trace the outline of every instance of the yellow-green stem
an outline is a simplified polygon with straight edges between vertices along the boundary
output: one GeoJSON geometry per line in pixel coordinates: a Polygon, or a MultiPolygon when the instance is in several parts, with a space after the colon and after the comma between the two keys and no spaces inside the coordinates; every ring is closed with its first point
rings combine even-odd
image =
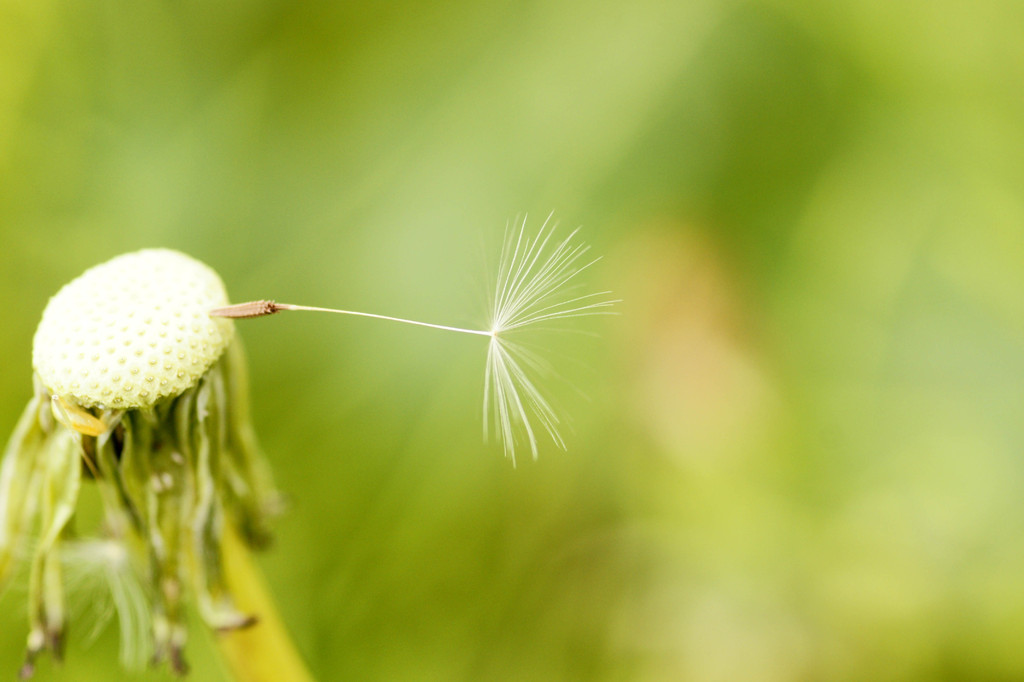
{"type": "Polygon", "coordinates": [[[217,646],[235,682],[314,682],[281,621],[273,600],[249,551],[233,531],[224,532],[223,549],[227,579],[238,606],[242,612],[252,614],[258,618],[257,623],[247,628],[217,634],[217,646]]]}

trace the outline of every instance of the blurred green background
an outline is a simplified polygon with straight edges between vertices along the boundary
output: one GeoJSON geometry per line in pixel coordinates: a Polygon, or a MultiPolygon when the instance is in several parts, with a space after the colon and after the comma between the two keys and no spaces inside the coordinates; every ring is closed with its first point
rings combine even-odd
{"type": "MultiPolygon", "coordinates": [[[[1024,226],[1024,4],[994,1],[793,1],[409,3],[0,0],[0,294],[3,304],[0,428],[9,433],[31,391],[31,337],[48,297],[82,270],[122,252],[155,245],[181,249],[218,269],[235,301],[266,298],[468,325],[481,322],[487,274],[507,219],[526,211],[538,222],[552,209],[605,256],[588,281],[622,296],[621,316],[583,322],[599,339],[571,335],[561,343],[565,372],[584,395],[553,385],[573,423],[567,454],[550,445],[514,469],[480,434],[484,348],[482,339],[350,318],[295,314],[239,324],[249,352],[256,426],[291,506],[273,549],[259,560],[301,651],[319,680],[1003,680],[1024,678],[1024,226]]],[[[63,669],[44,662],[37,679],[110,680],[117,656],[113,629],[87,647],[88,624],[77,624],[63,669]]],[[[25,639],[24,594],[16,590],[0,599],[0,676],[17,674],[25,639]]],[[[188,649],[195,680],[226,680],[201,627],[188,649]]]]}

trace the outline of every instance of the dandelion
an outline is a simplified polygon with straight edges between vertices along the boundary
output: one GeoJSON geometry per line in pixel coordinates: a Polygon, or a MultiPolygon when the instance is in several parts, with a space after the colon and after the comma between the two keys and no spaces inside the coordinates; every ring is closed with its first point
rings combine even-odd
{"type": "Polygon", "coordinates": [[[33,342],[34,392],[8,444],[0,468],[0,583],[9,578],[15,564],[27,552],[29,634],[22,678],[32,676],[38,654],[48,650],[60,658],[67,618],[64,574],[90,564],[104,575],[127,638],[125,655],[132,658],[138,649],[133,636],[143,620],[150,631],[153,662],[166,661],[175,673],[185,673],[185,604],[192,598],[208,624],[219,631],[243,628],[254,620],[234,607],[224,572],[222,546],[229,528],[237,528],[248,546],[259,547],[269,540],[269,520],[281,506],[266,464],[256,448],[248,413],[244,358],[231,321],[209,316],[209,309],[228,303],[221,279],[208,267],[176,251],[157,249],[123,255],[91,269],[61,289],[47,304],[33,342]],[[104,511],[96,541],[78,542],[73,524],[80,488],[86,480],[96,484],[104,511]]]}
{"type": "MultiPolygon", "coordinates": [[[[546,432],[558,447],[565,448],[558,416],[537,383],[554,370],[542,356],[509,337],[530,328],[587,315],[606,314],[616,302],[608,292],[580,293],[579,276],[596,262],[572,232],[560,238],[550,216],[535,235],[527,233],[525,218],[506,229],[487,329],[470,329],[362,312],[260,301],[231,305],[218,275],[206,265],[173,250],[153,249],[122,255],[89,270],[62,288],[47,304],[33,341],[34,393],[16,427],[0,462],[0,590],[22,558],[27,557],[29,630],[22,678],[31,677],[41,652],[61,657],[68,618],[64,592],[75,585],[99,585],[109,597],[93,610],[97,628],[114,612],[121,624],[122,658],[127,665],[148,654],[153,663],[166,662],[174,673],[185,674],[186,606],[193,602],[208,625],[221,632],[237,631],[267,619],[266,638],[286,638],[270,612],[247,614],[236,607],[226,566],[244,553],[237,540],[254,549],[264,546],[270,538],[269,523],[282,507],[267,464],[259,452],[249,415],[245,360],[232,320],[288,311],[316,311],[372,318],[488,338],[484,399],[484,435],[496,433],[511,460],[524,444],[536,459],[539,433],[546,432]],[[74,524],[81,486],[94,483],[104,508],[100,525],[89,536],[74,524]]],[[[299,682],[309,677],[288,643],[268,640],[267,646],[222,644],[225,656],[239,672],[261,655],[278,657],[276,678],[299,682]]],[[[243,561],[235,571],[236,589],[259,590],[258,581],[243,561]]]]}
{"type": "Polygon", "coordinates": [[[358,316],[487,337],[488,343],[484,385],[483,418],[485,438],[490,438],[494,422],[506,456],[515,463],[517,449],[524,439],[534,459],[539,455],[536,420],[558,447],[565,449],[558,415],[537,385],[538,378],[554,374],[549,362],[509,336],[535,325],[591,315],[611,314],[610,308],[618,302],[607,290],[580,294],[577,281],[582,273],[598,262],[599,258],[586,258],[590,247],[577,241],[578,228],[562,238],[556,238],[557,225],[549,215],[535,236],[526,231],[526,216],[507,226],[495,284],[491,294],[488,328],[482,330],[450,326],[363,312],[281,303],[270,300],[253,301],[214,309],[210,315],[232,318],[260,317],[284,311],[309,311],[358,316]]]}

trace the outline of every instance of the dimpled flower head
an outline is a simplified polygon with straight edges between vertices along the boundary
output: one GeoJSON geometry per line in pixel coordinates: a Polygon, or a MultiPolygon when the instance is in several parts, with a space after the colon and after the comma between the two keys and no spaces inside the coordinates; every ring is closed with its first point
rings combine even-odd
{"type": "Polygon", "coordinates": [[[90,269],[61,289],[48,303],[33,341],[33,364],[46,390],[82,407],[147,408],[167,397],[175,397],[191,386],[218,360],[235,335],[233,325],[226,319],[209,317],[208,311],[229,301],[218,274],[203,264],[183,254],[165,249],[151,249],[123,255],[90,269]]]}
{"type": "Polygon", "coordinates": [[[235,610],[223,574],[222,544],[233,526],[251,546],[268,541],[267,521],[279,505],[266,465],[258,453],[248,414],[244,359],[230,319],[211,317],[208,311],[229,301],[218,275],[202,263],[172,250],[156,249],[122,255],[89,270],[62,288],[48,303],[34,338],[33,359],[36,389],[7,446],[0,469],[0,584],[22,556],[28,555],[28,655],[21,677],[31,676],[37,654],[48,649],[60,657],[66,621],[63,575],[79,569],[84,557],[101,566],[122,625],[122,653],[149,652],[154,662],[167,661],[175,672],[184,673],[185,603],[192,599],[209,625],[222,630],[252,624],[252,618],[235,610]],[[79,490],[84,481],[97,485],[104,515],[97,530],[74,527],[79,490]],[[138,646],[138,629],[147,630],[148,646],[138,646]]]}

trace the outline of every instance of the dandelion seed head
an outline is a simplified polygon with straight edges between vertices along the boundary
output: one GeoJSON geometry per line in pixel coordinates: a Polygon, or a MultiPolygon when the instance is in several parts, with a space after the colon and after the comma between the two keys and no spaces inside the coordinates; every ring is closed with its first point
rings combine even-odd
{"type": "Polygon", "coordinates": [[[264,546],[269,539],[269,520],[281,507],[269,470],[257,448],[247,407],[245,359],[231,319],[209,315],[211,310],[229,303],[221,279],[206,265],[175,251],[157,249],[129,253],[92,268],[62,288],[47,304],[33,343],[34,391],[0,460],[0,589],[9,581],[22,557],[21,547],[30,547],[28,591],[29,623],[23,678],[32,676],[37,658],[46,652],[61,653],[69,619],[65,596],[78,585],[87,598],[85,623],[101,629],[116,612],[121,628],[122,657],[127,665],[165,662],[179,676],[187,670],[185,604],[194,600],[208,626],[220,630],[242,627],[253,620],[235,609],[224,571],[223,539],[236,530],[250,547],[264,546]],[[80,489],[86,484],[96,486],[103,511],[98,538],[68,529],[78,510],[80,489]]]}
{"type": "Polygon", "coordinates": [[[209,309],[229,302],[222,281],[211,268],[181,253],[165,249],[150,249],[122,255],[88,270],[54,295],[47,304],[33,342],[33,366],[48,391],[83,407],[139,408],[152,406],[163,398],[176,396],[192,385],[217,361],[234,336],[232,321],[208,316],[209,309]]]}

